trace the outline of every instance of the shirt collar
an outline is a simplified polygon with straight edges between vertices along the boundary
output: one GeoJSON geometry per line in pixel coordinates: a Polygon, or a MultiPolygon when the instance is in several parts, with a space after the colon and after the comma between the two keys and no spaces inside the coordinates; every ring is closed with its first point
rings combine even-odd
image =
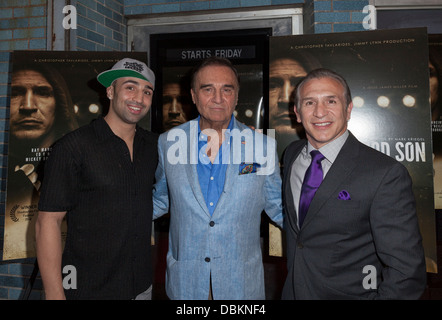
{"type": "MultiPolygon", "coordinates": [[[[198,124],[198,141],[207,141],[207,135],[206,135],[201,132],[200,123],[200,118],[201,116],[199,115],[196,120],[198,124]]],[[[232,115],[227,129],[225,132],[226,138],[230,138],[230,135],[233,128],[234,122],[234,117],[232,113],[232,115]]]]}
{"type": "Polygon", "coordinates": [[[97,119],[92,122],[92,126],[94,127],[96,135],[100,141],[103,141],[113,136],[114,136],[114,134],[109,126],[105,120],[103,116],[99,116],[97,119]]]}
{"type": "MultiPolygon", "coordinates": [[[[106,121],[103,116],[100,115],[97,119],[92,122],[92,124],[95,130],[95,132],[97,136],[100,141],[105,141],[105,140],[116,136],[106,121]]],[[[135,138],[139,136],[140,128],[137,123],[136,128],[135,138]]],[[[140,136],[143,137],[143,135],[140,136]]]]}
{"type": "MultiPolygon", "coordinates": [[[[327,160],[333,163],[336,158],[349,135],[349,133],[347,129],[343,134],[329,143],[318,149],[324,156],[327,160]]],[[[316,150],[315,149],[308,141],[307,147],[307,151],[308,155],[312,150],[316,150]]]]}

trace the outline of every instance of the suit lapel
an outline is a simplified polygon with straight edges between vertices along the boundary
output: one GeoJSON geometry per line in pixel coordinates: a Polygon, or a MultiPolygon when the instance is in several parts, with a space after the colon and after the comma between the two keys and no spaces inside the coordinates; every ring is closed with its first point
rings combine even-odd
{"type": "Polygon", "coordinates": [[[185,166],[186,174],[187,174],[190,185],[195,198],[201,207],[208,216],[210,216],[204,197],[202,193],[198,178],[197,168],[197,164],[190,164],[185,166]]]}
{"type": "Polygon", "coordinates": [[[187,142],[188,149],[187,161],[188,159],[188,164],[184,166],[191,188],[195,198],[199,204],[206,214],[210,217],[210,213],[209,212],[203,195],[201,189],[199,182],[197,170],[198,152],[198,124],[193,123],[194,121],[189,121],[190,129],[188,130],[189,134],[187,135],[189,140],[187,142]],[[192,157],[196,155],[196,158],[192,158],[192,157]]]}
{"type": "Polygon", "coordinates": [[[219,201],[221,201],[223,197],[227,196],[234,184],[236,176],[238,176],[239,166],[238,164],[234,164],[230,163],[227,167],[226,172],[225,184],[224,185],[223,192],[220,197],[219,201]]]}
{"type": "Polygon", "coordinates": [[[313,219],[315,215],[330,198],[330,197],[338,195],[338,189],[341,184],[356,167],[356,161],[354,160],[357,156],[359,152],[359,143],[351,133],[350,134],[326,176],[316,193],[311,203],[307,214],[303,224],[303,228],[313,219]]]}

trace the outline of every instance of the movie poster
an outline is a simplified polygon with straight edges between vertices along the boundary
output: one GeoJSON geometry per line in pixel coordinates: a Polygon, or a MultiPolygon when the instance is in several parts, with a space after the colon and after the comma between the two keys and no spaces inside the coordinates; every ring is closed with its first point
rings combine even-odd
{"type": "Polygon", "coordinates": [[[165,132],[173,127],[198,117],[197,109],[191,101],[190,86],[192,68],[205,58],[216,56],[228,58],[234,65],[238,72],[240,79],[240,89],[237,106],[234,115],[239,121],[253,127],[263,129],[265,109],[264,103],[266,95],[263,77],[268,63],[268,41],[272,29],[256,29],[254,30],[202,32],[191,33],[151,35],[151,63],[157,78],[162,87],[158,89],[158,94],[154,98],[156,102],[153,111],[153,130],[159,132],[165,132]]]}
{"type": "MultiPolygon", "coordinates": [[[[36,256],[34,227],[38,212],[39,191],[44,173],[44,163],[50,154],[52,144],[65,134],[107,112],[108,104],[105,88],[96,80],[96,76],[103,71],[110,69],[117,61],[125,57],[130,57],[147,62],[147,53],[141,53],[30,51],[15,51],[12,55],[12,72],[10,96],[10,119],[6,197],[3,260],[19,259],[36,256]]],[[[150,128],[149,116],[140,125],[148,129],[150,128]]],[[[66,237],[66,224],[63,225],[62,239],[66,237]]]]}
{"type": "Polygon", "coordinates": [[[432,124],[433,150],[434,184],[435,209],[442,209],[442,34],[429,34],[429,57],[430,87],[431,114],[432,124]]]}
{"type": "MultiPolygon", "coordinates": [[[[303,131],[293,116],[293,96],[279,97],[280,102],[285,99],[285,104],[276,104],[277,94],[283,95],[282,82],[278,84],[275,65],[281,67],[281,60],[292,64],[292,90],[295,83],[310,70],[321,66],[335,70],[346,78],[352,92],[354,106],[348,128],[361,142],[394,158],[406,166],[413,180],[413,190],[416,196],[418,216],[426,255],[427,271],[437,273],[436,256],[436,243],[433,186],[432,145],[429,98],[428,45],[428,36],[425,28],[389,30],[275,37],[270,38],[269,97],[270,116],[275,115],[275,119],[269,119],[270,127],[275,129],[278,142],[282,150],[293,140],[303,137],[303,131]],[[286,117],[278,116],[284,112],[286,117]]],[[[270,249],[277,254],[281,254],[280,236],[276,230],[271,229],[272,238],[270,249]]]]}

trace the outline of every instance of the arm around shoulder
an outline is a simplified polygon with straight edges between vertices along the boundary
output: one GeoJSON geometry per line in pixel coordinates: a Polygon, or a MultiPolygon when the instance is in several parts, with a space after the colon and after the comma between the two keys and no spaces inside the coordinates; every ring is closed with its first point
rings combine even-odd
{"type": "Polygon", "coordinates": [[[279,164],[279,160],[276,149],[276,141],[272,138],[268,139],[267,150],[269,151],[267,154],[271,155],[267,163],[272,168],[267,173],[265,185],[266,203],[265,210],[270,219],[275,223],[281,228],[283,227],[283,220],[282,197],[282,184],[280,168],[279,164]]]}
{"type": "Polygon", "coordinates": [[[164,139],[163,134],[158,141],[158,165],[155,174],[155,183],[153,189],[153,219],[156,219],[167,213],[169,210],[169,192],[167,184],[167,179],[165,169],[165,162],[162,145],[162,138],[164,139]]]}

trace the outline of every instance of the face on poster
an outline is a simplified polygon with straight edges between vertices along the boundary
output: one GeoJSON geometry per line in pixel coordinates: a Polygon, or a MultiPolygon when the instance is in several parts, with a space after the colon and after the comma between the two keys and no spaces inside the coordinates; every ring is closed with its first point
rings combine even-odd
{"type": "Polygon", "coordinates": [[[270,77],[269,81],[270,115],[282,112],[271,110],[285,107],[286,117],[282,121],[278,117],[269,120],[270,128],[275,128],[280,148],[278,152],[282,152],[291,141],[303,138],[302,128],[299,128],[290,116],[293,109],[293,90],[300,78],[314,68],[323,67],[331,69],[341,74],[347,80],[352,94],[353,108],[347,128],[363,143],[390,156],[406,166],[413,180],[413,190],[416,196],[419,222],[423,236],[429,270],[437,270],[436,264],[435,227],[433,197],[432,141],[430,121],[428,55],[428,36],[424,28],[376,31],[276,37],[270,38],[269,73],[270,77]],[[278,93],[279,105],[270,99],[278,93]],[[276,77],[278,69],[285,77],[276,77]],[[289,91],[284,101],[284,90],[289,91]]]}
{"type": "MultiPolygon", "coordinates": [[[[39,192],[44,172],[44,163],[50,154],[53,143],[67,133],[89,122],[107,112],[108,104],[105,88],[97,82],[96,77],[101,72],[109,69],[122,58],[129,57],[146,62],[147,58],[146,53],[81,52],[17,51],[12,54],[12,69],[10,99],[10,125],[8,151],[8,163],[3,260],[26,258],[35,256],[34,227],[38,211],[39,192]]],[[[147,116],[141,125],[149,129],[147,116]]],[[[67,228],[63,226],[63,238],[67,228]]]]}
{"type": "Polygon", "coordinates": [[[191,69],[188,67],[164,67],[163,72],[161,94],[161,105],[159,117],[161,120],[161,132],[165,132],[190,120],[194,119],[197,115],[196,109],[191,99],[190,90],[190,75],[191,69]]]}

